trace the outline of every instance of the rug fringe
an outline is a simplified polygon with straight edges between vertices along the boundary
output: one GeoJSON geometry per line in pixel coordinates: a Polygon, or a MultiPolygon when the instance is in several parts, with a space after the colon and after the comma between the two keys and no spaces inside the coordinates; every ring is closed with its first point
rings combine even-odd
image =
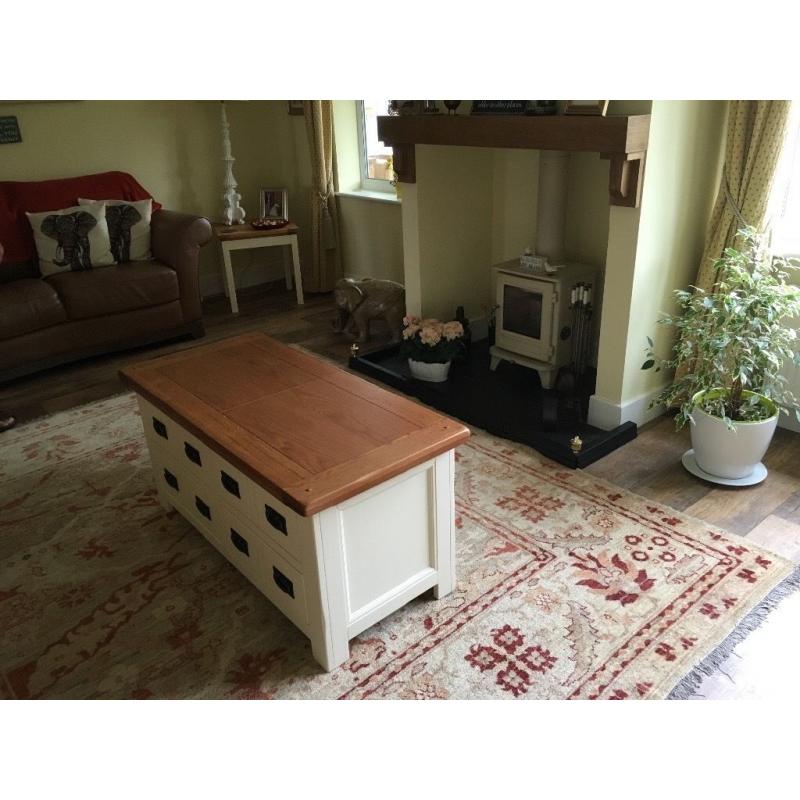
{"type": "Polygon", "coordinates": [[[666,699],[687,699],[693,695],[705,677],[712,675],[731,654],[734,648],[765,621],[769,615],[785,597],[800,588],[800,565],[776,586],[745,616],[728,636],[707,656],[688,673],[671,691],[666,699]]]}

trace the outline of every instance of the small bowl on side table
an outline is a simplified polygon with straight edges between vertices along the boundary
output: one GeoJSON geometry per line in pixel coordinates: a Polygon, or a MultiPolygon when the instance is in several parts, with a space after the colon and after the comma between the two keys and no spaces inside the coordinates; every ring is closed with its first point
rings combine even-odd
{"type": "Polygon", "coordinates": [[[258,230],[275,230],[284,227],[289,224],[289,221],[285,219],[267,218],[258,218],[251,220],[250,224],[253,229],[258,230]]]}

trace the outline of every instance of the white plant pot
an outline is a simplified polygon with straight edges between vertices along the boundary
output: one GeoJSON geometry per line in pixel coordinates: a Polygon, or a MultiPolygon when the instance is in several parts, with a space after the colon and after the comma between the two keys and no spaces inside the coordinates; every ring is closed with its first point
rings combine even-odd
{"type": "MultiPolygon", "coordinates": [[[[776,428],[778,416],[777,412],[768,419],[752,422],[733,422],[734,430],[729,429],[722,419],[709,414],[698,407],[693,410],[691,416],[691,440],[697,465],[708,474],[727,479],[739,479],[748,477],[758,467],[768,448],[776,428]]],[[[695,402],[700,398],[696,395],[695,402]]]]}
{"type": "Polygon", "coordinates": [[[443,382],[447,380],[451,364],[450,361],[443,363],[428,363],[414,360],[409,357],[408,362],[411,373],[415,378],[431,382],[443,382]]]}

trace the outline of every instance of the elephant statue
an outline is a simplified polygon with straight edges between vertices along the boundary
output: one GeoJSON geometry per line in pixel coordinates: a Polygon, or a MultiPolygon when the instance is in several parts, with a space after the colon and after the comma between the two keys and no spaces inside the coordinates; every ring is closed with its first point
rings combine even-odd
{"type": "Polygon", "coordinates": [[[393,281],[368,278],[357,280],[346,278],[338,280],[334,289],[334,300],[339,312],[333,324],[334,330],[339,333],[344,332],[356,336],[360,343],[368,341],[370,319],[383,318],[387,323],[392,336],[392,342],[397,342],[401,340],[402,322],[405,312],[405,291],[402,285],[393,281]]]}
{"type": "Polygon", "coordinates": [[[114,260],[118,263],[130,262],[131,228],[142,219],[141,214],[134,206],[123,204],[123,205],[106,206],[106,219],[108,227],[112,253],[114,260]]]}
{"type": "Polygon", "coordinates": [[[87,270],[91,268],[91,258],[88,234],[97,224],[95,217],[85,211],[79,211],[68,214],[47,216],[41,223],[41,233],[57,241],[57,247],[53,263],[59,266],[69,266],[72,271],[87,270]]]}

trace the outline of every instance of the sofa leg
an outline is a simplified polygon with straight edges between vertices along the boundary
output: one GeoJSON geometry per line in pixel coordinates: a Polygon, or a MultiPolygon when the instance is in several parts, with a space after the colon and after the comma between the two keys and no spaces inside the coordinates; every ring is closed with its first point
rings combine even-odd
{"type": "Polygon", "coordinates": [[[195,339],[203,338],[205,335],[205,329],[202,320],[198,320],[191,325],[190,331],[190,335],[195,339]]]}

